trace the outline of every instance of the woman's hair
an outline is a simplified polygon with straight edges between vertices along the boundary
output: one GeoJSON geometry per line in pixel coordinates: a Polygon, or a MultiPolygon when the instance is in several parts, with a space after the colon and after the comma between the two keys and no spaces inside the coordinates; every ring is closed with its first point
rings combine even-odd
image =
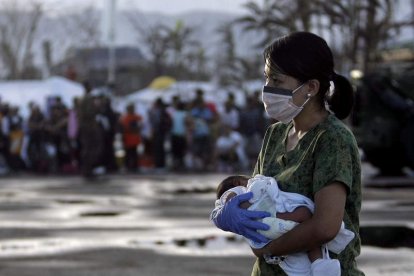
{"type": "Polygon", "coordinates": [[[344,76],[339,75],[334,72],[334,64],[332,52],[324,39],[312,33],[306,32],[295,32],[277,39],[265,48],[264,53],[264,59],[270,68],[271,72],[275,72],[288,75],[294,77],[302,83],[312,79],[317,79],[320,83],[320,87],[318,97],[322,106],[326,100],[331,111],[340,119],[346,118],[350,113],[352,108],[354,96],[352,85],[344,76]],[[334,87],[333,94],[329,93],[330,81],[334,82],[334,87]]]}

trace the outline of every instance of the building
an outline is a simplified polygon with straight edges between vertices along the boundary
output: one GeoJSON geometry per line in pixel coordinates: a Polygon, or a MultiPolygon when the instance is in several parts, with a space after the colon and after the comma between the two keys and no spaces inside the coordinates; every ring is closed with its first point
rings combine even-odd
{"type": "MultiPolygon", "coordinates": [[[[108,48],[101,47],[97,48],[77,48],[69,50],[66,58],[60,63],[52,67],[52,74],[64,76],[72,80],[81,82],[87,80],[95,87],[107,85],[108,76],[109,54],[108,48]]],[[[123,95],[141,88],[148,82],[148,70],[145,69],[147,63],[142,53],[138,48],[130,47],[117,47],[115,50],[115,62],[116,66],[115,75],[115,93],[119,95],[123,95]]]]}

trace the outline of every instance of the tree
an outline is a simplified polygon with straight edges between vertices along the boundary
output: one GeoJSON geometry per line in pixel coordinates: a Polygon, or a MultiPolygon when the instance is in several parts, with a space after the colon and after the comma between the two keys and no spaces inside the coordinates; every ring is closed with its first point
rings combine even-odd
{"type": "Polygon", "coordinates": [[[378,58],[378,50],[397,35],[401,28],[413,24],[412,20],[401,20],[397,21],[394,17],[395,13],[395,7],[401,1],[383,0],[333,0],[329,1],[319,1],[318,4],[321,9],[321,14],[324,14],[329,20],[329,27],[332,35],[336,32],[335,27],[339,28],[341,35],[341,44],[336,48],[343,49],[343,56],[350,62],[352,67],[358,66],[365,71],[371,71],[374,63],[378,58]]]}
{"type": "Polygon", "coordinates": [[[224,86],[231,86],[233,85],[241,88],[246,80],[256,79],[260,77],[261,58],[257,56],[250,58],[242,57],[237,55],[234,33],[234,23],[230,22],[221,25],[217,30],[221,38],[216,64],[215,74],[220,84],[224,86]]]}
{"type": "Polygon", "coordinates": [[[64,33],[70,38],[70,42],[73,47],[88,48],[93,48],[97,47],[101,45],[100,13],[92,6],[87,6],[79,10],[66,16],[61,19],[61,25],[64,33]]]}
{"type": "Polygon", "coordinates": [[[204,49],[200,43],[198,43],[192,47],[186,55],[184,61],[183,60],[183,65],[191,74],[192,75],[188,77],[192,77],[197,80],[204,80],[208,78],[209,76],[209,71],[207,67],[207,61],[206,54],[204,49]]]}
{"type": "Polygon", "coordinates": [[[126,15],[131,25],[137,33],[139,39],[144,47],[145,52],[149,55],[149,61],[154,69],[154,76],[159,76],[168,73],[174,77],[179,78],[188,78],[192,76],[203,76],[206,72],[201,70],[205,67],[206,60],[205,52],[200,42],[194,39],[193,36],[196,30],[195,28],[186,26],[182,21],[178,20],[175,25],[171,27],[161,23],[157,23],[152,25],[145,21],[140,13],[136,11],[131,11],[126,15]],[[190,68],[197,69],[191,73],[190,68]]]}
{"type": "Polygon", "coordinates": [[[127,18],[129,22],[137,34],[138,39],[141,41],[145,51],[149,56],[149,60],[150,64],[154,69],[154,76],[159,76],[165,74],[166,68],[167,67],[166,62],[167,52],[169,45],[167,28],[164,25],[160,24],[151,25],[144,21],[141,14],[134,9],[127,14],[127,18]]]}
{"type": "Polygon", "coordinates": [[[366,20],[363,22],[359,31],[360,38],[362,42],[362,57],[363,67],[365,71],[371,71],[378,58],[378,50],[385,45],[385,43],[394,38],[398,34],[401,27],[413,24],[412,21],[395,21],[394,14],[395,5],[397,5],[399,1],[387,0],[366,0],[362,7],[366,20]]]}
{"type": "Polygon", "coordinates": [[[184,57],[185,59],[186,50],[194,46],[199,46],[199,43],[191,38],[194,32],[194,28],[189,27],[184,25],[182,21],[178,20],[176,23],[174,28],[170,28],[166,26],[164,26],[167,33],[167,37],[169,49],[171,53],[173,62],[173,66],[178,69],[182,68],[182,64],[184,57]]]}
{"type": "Polygon", "coordinates": [[[329,1],[318,1],[318,6],[320,10],[321,18],[326,17],[326,25],[321,28],[327,30],[331,39],[331,47],[339,62],[338,62],[341,68],[353,67],[357,62],[357,50],[359,49],[360,39],[359,28],[360,30],[361,13],[360,0],[349,0],[345,1],[341,0],[333,0],[329,1]]]}
{"type": "Polygon", "coordinates": [[[263,38],[257,45],[258,47],[262,47],[277,37],[287,33],[299,30],[310,31],[312,28],[312,18],[318,11],[314,1],[300,0],[290,1],[292,0],[263,0],[263,5],[261,6],[252,0],[244,5],[248,11],[249,14],[236,19],[235,23],[244,25],[244,29],[247,31],[258,31],[262,34],[263,38]]]}
{"type": "Polygon", "coordinates": [[[236,51],[233,30],[233,23],[225,23],[218,28],[217,31],[221,36],[220,51],[219,51],[216,63],[216,68],[215,72],[219,82],[222,85],[228,85],[235,84],[241,81],[244,78],[241,75],[240,67],[241,67],[240,61],[236,55],[236,51]]]}
{"type": "Polygon", "coordinates": [[[0,57],[6,72],[6,74],[10,79],[31,78],[34,71],[33,58],[32,48],[37,38],[37,31],[39,23],[43,15],[43,7],[40,2],[32,1],[28,3],[17,0],[2,0],[0,4],[1,17],[0,22],[0,57]]]}
{"type": "Polygon", "coordinates": [[[396,21],[394,9],[402,1],[396,0],[316,0],[312,1],[300,0],[289,1],[281,0],[264,0],[262,6],[252,1],[245,5],[248,11],[248,15],[238,18],[235,23],[243,24],[245,30],[257,30],[263,35],[263,40],[258,44],[261,48],[267,43],[271,42],[274,38],[290,32],[299,30],[312,31],[316,29],[320,33],[328,31],[331,47],[343,70],[351,67],[359,67],[366,71],[370,71],[377,60],[379,50],[395,37],[404,26],[412,26],[414,19],[396,21]]]}

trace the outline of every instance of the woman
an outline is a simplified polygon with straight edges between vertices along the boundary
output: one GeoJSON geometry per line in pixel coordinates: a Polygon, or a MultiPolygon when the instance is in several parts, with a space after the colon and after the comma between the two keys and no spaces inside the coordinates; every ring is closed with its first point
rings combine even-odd
{"type": "MultiPolygon", "coordinates": [[[[353,93],[352,86],[346,78],[335,73],[332,53],[325,41],[318,36],[307,32],[296,32],[280,38],[267,47],[264,52],[266,85],[264,86],[262,95],[265,108],[269,116],[280,121],[268,127],[253,175],[259,174],[275,177],[282,191],[299,193],[312,199],[315,204],[315,211],[312,218],[302,223],[276,240],[270,241],[264,248],[253,251],[258,258],[253,268],[252,275],[285,275],[279,265],[270,265],[264,260],[263,255],[280,257],[320,246],[331,240],[338,233],[343,219],[346,228],[355,233],[355,237],[340,255],[330,254],[330,258],[339,258],[342,275],[365,275],[357,269],[355,258],[360,254],[359,216],[361,201],[361,171],[357,144],[351,131],[340,121],[349,115],[353,102],[353,93]],[[334,83],[334,89],[330,89],[330,83],[334,83]]],[[[270,215],[264,212],[242,210],[238,204],[251,198],[252,194],[236,196],[220,210],[213,213],[213,220],[217,226],[223,230],[240,234],[250,239],[267,242],[256,230],[267,230],[268,226],[256,220],[270,215]]]]}

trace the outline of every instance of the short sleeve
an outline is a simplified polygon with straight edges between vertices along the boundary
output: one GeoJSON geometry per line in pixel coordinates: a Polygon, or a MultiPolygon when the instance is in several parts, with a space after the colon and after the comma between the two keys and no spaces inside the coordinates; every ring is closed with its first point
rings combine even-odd
{"type": "Polygon", "coordinates": [[[263,166],[262,168],[263,160],[264,156],[265,146],[268,143],[271,131],[270,130],[270,126],[266,131],[261,147],[261,149],[254,168],[252,176],[253,177],[258,174],[262,174],[263,172],[263,166]]]}
{"type": "Polygon", "coordinates": [[[347,194],[351,190],[353,181],[352,180],[353,174],[352,170],[353,166],[352,165],[353,143],[346,131],[340,131],[337,133],[328,130],[322,133],[317,144],[314,154],[315,161],[315,165],[313,177],[313,194],[317,193],[322,188],[334,182],[342,182],[347,188],[347,194]]]}
{"type": "MultiPolygon", "coordinates": [[[[269,168],[268,167],[269,160],[269,156],[275,153],[275,148],[283,137],[281,135],[282,132],[281,127],[284,126],[280,123],[275,123],[268,127],[264,136],[259,155],[253,172],[252,177],[257,174],[268,175],[273,175],[273,174],[265,170],[265,167],[269,168]]],[[[273,168],[273,165],[269,166],[273,168]]]]}

